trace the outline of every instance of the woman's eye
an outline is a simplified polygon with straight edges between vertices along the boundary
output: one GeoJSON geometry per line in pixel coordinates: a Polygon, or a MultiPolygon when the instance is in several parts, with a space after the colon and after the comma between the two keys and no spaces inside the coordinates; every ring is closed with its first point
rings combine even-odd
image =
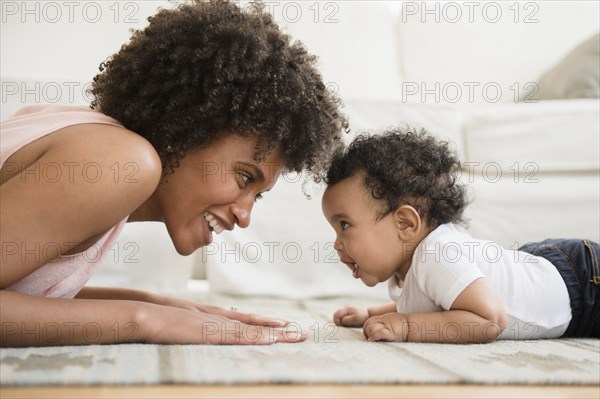
{"type": "Polygon", "coordinates": [[[342,221],[341,220],[340,225],[342,229],[342,230],[346,230],[349,226],[350,227],[349,223],[346,222],[346,221],[342,221]]]}
{"type": "Polygon", "coordinates": [[[239,173],[240,178],[241,176],[242,182],[242,187],[244,187],[250,183],[251,183],[253,179],[252,176],[249,175],[244,173],[239,173]]]}

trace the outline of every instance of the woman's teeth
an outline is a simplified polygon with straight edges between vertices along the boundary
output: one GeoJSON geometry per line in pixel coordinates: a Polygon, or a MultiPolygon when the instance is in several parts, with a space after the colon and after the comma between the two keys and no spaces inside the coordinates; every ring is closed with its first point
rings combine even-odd
{"type": "Polygon", "coordinates": [[[352,273],[354,278],[358,278],[358,267],[359,267],[357,263],[354,263],[353,266],[353,273],[352,273]]]}
{"type": "Polygon", "coordinates": [[[205,220],[209,223],[210,227],[218,234],[219,234],[224,230],[224,226],[220,225],[216,218],[211,214],[207,212],[204,215],[205,220]]]}

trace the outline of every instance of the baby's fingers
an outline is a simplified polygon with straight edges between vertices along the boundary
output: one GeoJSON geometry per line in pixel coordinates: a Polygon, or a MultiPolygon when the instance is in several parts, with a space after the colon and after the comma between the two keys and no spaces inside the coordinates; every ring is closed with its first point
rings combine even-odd
{"type": "Polygon", "coordinates": [[[344,308],[337,310],[334,314],[333,319],[335,324],[339,326],[345,325],[343,323],[343,319],[347,316],[349,312],[349,308],[344,308]]]}
{"type": "Polygon", "coordinates": [[[362,327],[364,323],[368,318],[368,310],[351,306],[338,310],[334,315],[334,320],[335,324],[339,326],[354,327],[362,327]]]}
{"type": "Polygon", "coordinates": [[[360,315],[356,313],[352,313],[342,318],[341,324],[344,326],[353,327],[359,327],[363,326],[363,320],[360,315]]]}
{"type": "Polygon", "coordinates": [[[365,337],[365,338],[369,339],[374,334],[378,331],[384,328],[387,328],[386,324],[381,321],[381,317],[380,316],[376,316],[371,318],[366,321],[363,327],[363,333],[365,337]]]}
{"type": "Polygon", "coordinates": [[[363,331],[366,338],[370,341],[382,341],[380,340],[389,341],[393,341],[393,332],[389,329],[387,327],[384,323],[372,323],[365,327],[363,331]]]}
{"type": "Polygon", "coordinates": [[[393,341],[395,340],[393,332],[387,328],[383,328],[379,330],[378,330],[372,334],[368,337],[368,341],[393,341]]]}

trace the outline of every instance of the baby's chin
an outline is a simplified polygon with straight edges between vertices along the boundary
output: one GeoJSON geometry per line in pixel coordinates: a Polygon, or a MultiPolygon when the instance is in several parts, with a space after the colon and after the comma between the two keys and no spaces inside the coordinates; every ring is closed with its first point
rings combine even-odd
{"type": "Polygon", "coordinates": [[[380,281],[376,281],[369,279],[362,279],[361,277],[362,283],[369,287],[373,287],[380,283],[378,282],[380,281]]]}
{"type": "Polygon", "coordinates": [[[393,275],[388,277],[384,277],[378,276],[380,277],[366,276],[361,276],[360,279],[363,283],[365,285],[369,287],[374,287],[379,284],[382,283],[387,282],[393,275]]]}

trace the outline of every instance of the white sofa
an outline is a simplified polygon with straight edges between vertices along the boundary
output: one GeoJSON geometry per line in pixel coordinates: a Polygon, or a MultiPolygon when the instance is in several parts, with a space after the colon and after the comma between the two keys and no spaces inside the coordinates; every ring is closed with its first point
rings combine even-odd
{"type": "MultiPolygon", "coordinates": [[[[576,99],[529,102],[517,101],[530,94],[544,72],[556,65],[573,48],[600,29],[598,3],[565,1],[511,2],[375,2],[346,0],[333,2],[266,2],[276,18],[294,38],[302,40],[312,53],[317,53],[327,85],[341,96],[353,130],[347,139],[364,130],[376,131],[388,127],[406,124],[422,126],[453,143],[465,166],[462,180],[469,185],[473,200],[467,212],[472,235],[495,240],[508,247],[548,237],[584,237],[600,241],[599,99],[576,99]]],[[[313,198],[308,201],[302,191],[302,176],[287,176],[254,208],[251,227],[218,236],[215,243],[186,258],[176,255],[163,226],[156,224],[129,224],[125,229],[115,250],[92,279],[91,284],[129,286],[182,294],[190,277],[204,278],[214,292],[243,295],[269,295],[297,299],[342,295],[369,295],[384,298],[385,286],[369,289],[353,279],[345,266],[339,263],[332,246],[333,232],[321,215],[320,196],[324,187],[308,185],[313,198]]],[[[62,23],[61,35],[68,43],[55,40],[57,24],[25,22],[11,16],[2,27],[2,118],[23,104],[56,97],[50,91],[58,85],[66,101],[69,82],[82,82],[94,74],[96,64],[121,44],[129,28],[143,25],[144,17],[164,2],[141,2],[136,15],[136,25],[122,18],[118,23],[103,19],[97,24],[62,23]],[[30,45],[41,49],[49,63],[45,68],[35,66],[37,57],[21,52],[30,45]],[[22,84],[29,89],[38,83],[40,96],[23,95],[22,84]],[[100,50],[93,52],[89,42],[102,43],[100,50]]],[[[86,104],[80,83],[71,102],[86,104]]]]}

